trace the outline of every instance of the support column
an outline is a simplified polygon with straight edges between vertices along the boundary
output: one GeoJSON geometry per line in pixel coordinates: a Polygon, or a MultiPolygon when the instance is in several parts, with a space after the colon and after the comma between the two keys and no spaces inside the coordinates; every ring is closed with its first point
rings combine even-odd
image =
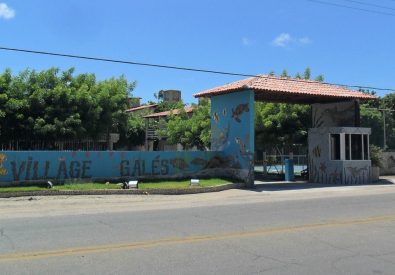
{"type": "Polygon", "coordinates": [[[246,187],[254,187],[254,92],[248,90],[215,96],[211,98],[211,128],[212,132],[211,149],[218,151],[223,151],[225,159],[224,160],[225,169],[229,172],[229,176],[236,178],[244,182],[246,187]]]}

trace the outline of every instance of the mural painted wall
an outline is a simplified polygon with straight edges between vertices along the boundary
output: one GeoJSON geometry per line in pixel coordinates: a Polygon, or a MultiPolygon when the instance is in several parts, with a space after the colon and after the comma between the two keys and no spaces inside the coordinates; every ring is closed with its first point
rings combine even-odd
{"type": "Polygon", "coordinates": [[[17,151],[2,151],[0,154],[0,185],[43,182],[41,181],[52,180],[56,182],[61,182],[84,179],[97,180],[140,179],[146,179],[202,177],[211,177],[216,176],[216,173],[224,167],[228,167],[229,161],[222,152],[215,151],[203,152],[198,151],[194,152],[167,152],[95,151],[17,151]]]}
{"type": "Polygon", "coordinates": [[[212,113],[211,126],[212,136],[211,145],[211,149],[215,151],[223,151],[227,166],[222,172],[245,182],[247,187],[253,186],[254,182],[254,92],[249,90],[236,93],[227,94],[215,96],[211,98],[212,113]]]}
{"type": "MultiPolygon", "coordinates": [[[[344,160],[346,159],[333,160],[331,154],[331,134],[339,134],[370,135],[370,128],[342,127],[323,127],[317,128],[309,129],[308,135],[309,151],[309,182],[331,184],[362,184],[370,182],[371,174],[371,160],[344,160]]],[[[345,143],[343,144],[339,144],[339,153],[343,159],[345,157],[345,153],[341,154],[340,150],[345,150],[345,143]]]]}
{"type": "Polygon", "coordinates": [[[326,127],[352,127],[359,126],[356,122],[359,117],[358,105],[353,101],[349,101],[347,102],[342,102],[322,104],[312,104],[312,122],[313,128],[326,127]]]}

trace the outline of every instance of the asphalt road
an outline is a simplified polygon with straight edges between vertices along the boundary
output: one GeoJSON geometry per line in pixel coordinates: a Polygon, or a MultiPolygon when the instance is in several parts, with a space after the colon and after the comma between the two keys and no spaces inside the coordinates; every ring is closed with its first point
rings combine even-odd
{"type": "Polygon", "coordinates": [[[217,193],[175,196],[127,196],[51,197],[0,199],[0,274],[311,274],[395,274],[395,184],[387,185],[334,187],[305,186],[304,190],[293,184],[280,188],[266,184],[255,190],[230,190],[217,193]]]}

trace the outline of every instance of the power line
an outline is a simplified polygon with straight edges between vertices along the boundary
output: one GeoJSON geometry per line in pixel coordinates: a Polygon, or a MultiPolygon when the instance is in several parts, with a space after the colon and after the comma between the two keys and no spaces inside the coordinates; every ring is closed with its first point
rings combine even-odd
{"type": "Polygon", "coordinates": [[[359,8],[358,7],[345,5],[334,3],[324,1],[316,0],[307,0],[307,1],[321,4],[345,8],[362,11],[372,13],[384,15],[389,16],[395,16],[395,13],[389,13],[382,11],[373,10],[369,9],[359,8]]]}
{"type": "MultiPolygon", "coordinates": [[[[259,75],[221,71],[187,67],[175,66],[158,64],[146,63],[131,61],[115,59],[95,57],[68,54],[64,53],[59,53],[26,49],[15,48],[5,47],[0,46],[0,50],[16,52],[20,52],[33,54],[53,56],[71,58],[87,60],[96,61],[115,63],[122,64],[142,66],[177,70],[197,72],[215,74],[234,76],[251,77],[256,77],[268,79],[278,79],[277,77],[273,77],[268,75],[263,76],[259,75]]],[[[368,86],[354,85],[342,84],[334,83],[322,82],[323,84],[334,85],[352,88],[366,89],[370,90],[387,91],[395,91],[395,88],[384,88],[368,86]]],[[[282,80],[293,82],[305,82],[306,80],[299,79],[293,78],[285,78],[282,80]]]]}
{"type": "Polygon", "coordinates": [[[395,10],[395,8],[390,7],[386,6],[377,5],[377,4],[368,3],[360,1],[354,0],[342,0],[347,2],[356,3],[362,5],[375,7],[383,9],[395,10]]]}

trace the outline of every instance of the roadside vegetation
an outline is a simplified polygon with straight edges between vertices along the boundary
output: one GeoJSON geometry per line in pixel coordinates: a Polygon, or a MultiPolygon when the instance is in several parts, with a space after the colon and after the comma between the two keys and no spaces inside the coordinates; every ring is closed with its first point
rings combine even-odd
{"type": "MultiPolygon", "coordinates": [[[[21,192],[41,191],[45,190],[56,191],[79,190],[81,191],[90,190],[113,190],[122,189],[122,184],[118,183],[69,183],[71,184],[54,185],[50,190],[44,186],[24,186],[6,187],[0,188],[0,193],[21,192]]],[[[211,179],[201,179],[198,185],[190,186],[190,180],[172,181],[165,181],[143,182],[139,182],[138,189],[144,190],[145,189],[171,189],[190,188],[209,187],[227,184],[231,183],[231,181],[217,178],[211,179]]]]}

